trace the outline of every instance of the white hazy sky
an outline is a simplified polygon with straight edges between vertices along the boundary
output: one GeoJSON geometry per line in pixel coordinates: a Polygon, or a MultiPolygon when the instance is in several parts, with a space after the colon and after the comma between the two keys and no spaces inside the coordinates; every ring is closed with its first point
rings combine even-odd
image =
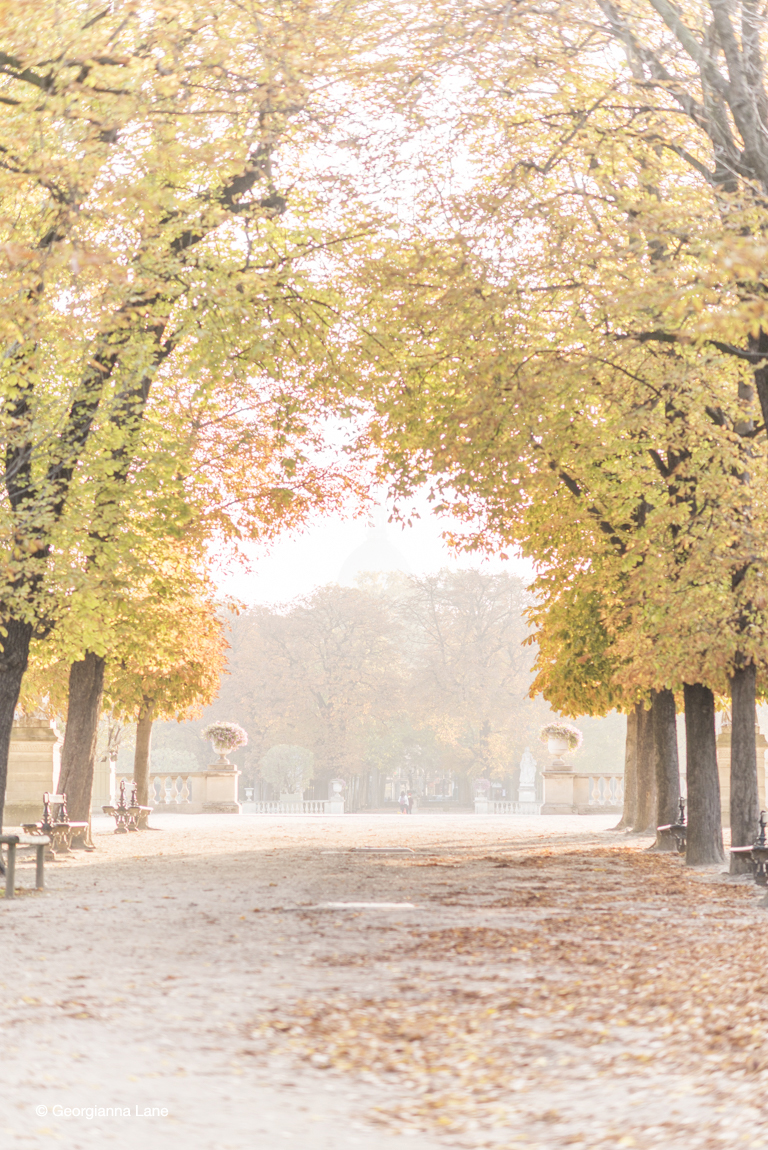
{"type": "MultiPolygon", "coordinates": [[[[345,559],[365,541],[369,531],[367,518],[320,517],[301,534],[287,535],[272,544],[268,551],[254,546],[249,553],[253,570],[231,568],[220,575],[219,586],[224,593],[234,596],[248,605],[285,603],[318,587],[336,581],[345,559]]],[[[506,570],[527,580],[533,576],[532,566],[525,559],[512,557],[505,561],[498,557],[483,559],[475,554],[453,555],[441,537],[443,531],[452,524],[450,519],[434,517],[425,498],[423,505],[418,508],[420,516],[410,528],[390,523],[387,529],[389,542],[403,553],[414,575],[432,574],[444,567],[456,569],[474,567],[493,572],[506,570]]]]}

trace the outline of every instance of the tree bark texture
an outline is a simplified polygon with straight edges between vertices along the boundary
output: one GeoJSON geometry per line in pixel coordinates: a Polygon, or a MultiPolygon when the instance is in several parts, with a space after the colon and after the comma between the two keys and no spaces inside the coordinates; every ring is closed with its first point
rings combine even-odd
{"type": "Polygon", "coordinates": [[[654,745],[654,727],[651,710],[640,706],[638,710],[636,783],[637,787],[637,807],[635,820],[632,829],[635,833],[651,833],[655,836],[658,823],[656,816],[657,799],[655,754],[654,745]]]}
{"type": "MultiPolygon", "coordinates": [[[[651,711],[655,756],[655,770],[657,797],[657,826],[677,823],[679,812],[680,784],[675,701],[674,694],[671,690],[665,689],[654,693],[651,711]]],[[[675,851],[678,845],[670,833],[658,834],[654,849],[675,851]]]]}
{"type": "Polygon", "coordinates": [[[624,804],[622,817],[615,830],[631,829],[634,825],[637,813],[637,749],[638,715],[639,704],[627,713],[627,723],[625,747],[624,796],[624,804]]]}
{"type": "Polygon", "coordinates": [[[720,805],[720,791],[716,755],[715,714],[714,697],[711,690],[701,684],[684,684],[688,803],[686,865],[711,865],[724,861],[720,805]]]}
{"type": "Polygon", "coordinates": [[[73,663],[70,668],[67,719],[58,787],[58,792],[67,794],[67,806],[70,819],[74,821],[90,821],[98,723],[101,711],[105,664],[104,658],[88,651],[84,658],[73,663]]]}
{"type": "MultiPolygon", "coordinates": [[[[32,628],[30,624],[11,619],[7,624],[7,633],[2,642],[2,651],[0,651],[0,832],[2,828],[4,806],[7,784],[8,760],[13,722],[23,676],[27,667],[32,628]]],[[[42,813],[42,793],[40,799],[42,813]]]]}
{"type": "MultiPolygon", "coordinates": [[[[136,732],[136,741],[134,759],[134,781],[137,785],[137,800],[140,806],[149,806],[149,786],[151,737],[155,704],[153,700],[145,700],[139,710],[136,732]]],[[[140,826],[146,826],[147,818],[141,817],[140,826]]]]}
{"type": "MultiPolygon", "coordinates": [[[[756,667],[752,664],[736,670],[731,680],[732,725],[730,779],[730,821],[732,846],[742,846],[751,844],[758,834],[759,808],[756,745],[756,718],[755,695],[756,667]]],[[[731,855],[730,870],[732,874],[748,873],[751,868],[749,860],[731,855]]]]}

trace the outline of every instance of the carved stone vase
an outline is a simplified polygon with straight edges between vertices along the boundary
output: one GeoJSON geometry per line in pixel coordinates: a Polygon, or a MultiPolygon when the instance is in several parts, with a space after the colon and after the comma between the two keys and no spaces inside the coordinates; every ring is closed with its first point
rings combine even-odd
{"type": "Polygon", "coordinates": [[[219,756],[214,766],[218,769],[234,769],[234,766],[227,757],[227,755],[231,748],[227,745],[216,740],[211,740],[212,745],[214,752],[219,756]]]}
{"type": "Polygon", "coordinates": [[[562,755],[569,750],[569,744],[567,739],[550,736],[547,741],[547,746],[549,753],[553,755],[553,761],[550,769],[559,770],[570,770],[573,768],[563,760],[562,755]]]}

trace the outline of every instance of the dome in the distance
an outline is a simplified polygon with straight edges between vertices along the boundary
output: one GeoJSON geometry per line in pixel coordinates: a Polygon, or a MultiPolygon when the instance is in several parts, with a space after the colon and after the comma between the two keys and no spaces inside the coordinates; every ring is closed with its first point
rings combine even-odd
{"type": "Polygon", "coordinates": [[[338,583],[347,586],[355,586],[357,577],[366,572],[401,572],[405,574],[412,574],[412,570],[404,554],[391,543],[388,537],[388,529],[381,513],[377,517],[378,521],[371,524],[365,541],[348,556],[341,569],[338,578],[338,583]]]}

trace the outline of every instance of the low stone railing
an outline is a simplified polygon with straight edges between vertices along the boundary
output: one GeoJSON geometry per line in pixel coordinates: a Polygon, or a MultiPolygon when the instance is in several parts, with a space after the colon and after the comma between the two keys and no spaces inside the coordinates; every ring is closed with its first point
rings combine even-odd
{"type": "Polygon", "coordinates": [[[597,774],[599,775],[580,776],[587,781],[587,805],[598,809],[602,807],[619,808],[623,807],[624,791],[624,779],[622,775],[610,774],[597,774]]]}
{"type": "Polygon", "coordinates": [[[535,815],[544,814],[563,814],[614,813],[622,811],[624,794],[624,775],[609,772],[589,774],[557,769],[544,772],[545,786],[545,805],[529,801],[496,800],[485,797],[475,797],[475,813],[494,815],[535,815]]]}
{"type": "Polygon", "coordinates": [[[543,772],[545,800],[542,809],[543,815],[610,813],[620,813],[623,807],[624,779],[622,774],[613,772],[577,773],[556,759],[549,769],[543,772]]]}
{"type": "Polygon", "coordinates": [[[541,804],[528,801],[522,802],[507,800],[498,800],[482,798],[475,798],[475,813],[482,814],[507,815],[540,815],[541,804]]]}
{"type": "MultiPolygon", "coordinates": [[[[178,772],[152,772],[148,781],[148,805],[158,812],[187,814],[210,813],[240,813],[240,806],[236,799],[239,771],[212,769],[204,771],[178,772]]],[[[120,773],[117,777],[118,787],[121,778],[132,779],[133,775],[120,773]]]]}
{"type": "MultiPolygon", "coordinates": [[[[148,803],[156,812],[193,814],[202,813],[236,813],[274,815],[331,815],[344,814],[344,800],[339,796],[330,799],[316,800],[282,800],[238,803],[222,797],[214,788],[220,787],[223,781],[229,793],[236,794],[237,772],[211,769],[207,771],[185,772],[156,772],[149,776],[148,803]]],[[[132,779],[132,775],[122,772],[118,777],[118,786],[121,778],[132,779]]]]}
{"type": "Polygon", "coordinates": [[[173,806],[180,807],[192,805],[192,784],[189,774],[154,774],[149,777],[148,803],[154,807],[173,806]]]}
{"type": "Polygon", "coordinates": [[[307,800],[291,802],[281,801],[260,801],[243,804],[245,813],[266,814],[270,815],[285,814],[323,815],[344,813],[344,799],[328,799],[326,800],[307,800]]]}

